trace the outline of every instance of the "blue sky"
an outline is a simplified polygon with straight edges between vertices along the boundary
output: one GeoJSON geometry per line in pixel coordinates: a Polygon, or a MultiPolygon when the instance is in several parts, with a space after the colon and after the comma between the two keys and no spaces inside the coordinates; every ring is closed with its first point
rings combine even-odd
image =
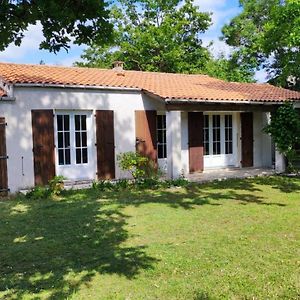
{"type": "MultiPolygon", "coordinates": [[[[5,62],[28,63],[37,64],[42,60],[47,64],[71,66],[76,61],[80,60],[80,56],[85,47],[86,46],[80,46],[72,45],[68,53],[64,50],[62,50],[57,54],[50,53],[44,50],[39,50],[39,44],[43,37],[40,24],[35,26],[30,26],[20,47],[18,47],[11,45],[4,51],[0,53],[0,61],[5,62]]],[[[225,44],[219,40],[221,33],[221,28],[227,23],[236,15],[241,11],[238,0],[195,0],[195,4],[199,6],[202,11],[212,12],[212,18],[213,24],[207,32],[202,35],[204,45],[208,45],[210,41],[214,42],[211,51],[216,56],[221,52],[230,53],[230,48],[225,44]]],[[[259,81],[264,81],[264,72],[258,72],[256,76],[259,81]]]]}

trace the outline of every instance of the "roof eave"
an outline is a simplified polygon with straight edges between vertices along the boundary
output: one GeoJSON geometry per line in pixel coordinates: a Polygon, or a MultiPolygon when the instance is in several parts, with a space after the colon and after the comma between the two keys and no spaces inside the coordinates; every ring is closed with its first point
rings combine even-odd
{"type": "Polygon", "coordinates": [[[178,104],[182,103],[187,104],[195,104],[199,103],[204,104],[239,104],[260,105],[281,105],[285,103],[287,101],[295,101],[298,99],[288,99],[285,101],[279,100],[281,101],[267,100],[262,101],[252,100],[244,100],[224,99],[220,99],[216,100],[212,99],[200,99],[202,98],[196,99],[188,99],[180,98],[176,99],[172,98],[166,98],[166,103],[169,104],[178,104]]]}
{"type": "Polygon", "coordinates": [[[59,84],[38,83],[37,83],[14,83],[13,86],[16,87],[29,87],[52,88],[74,89],[83,89],[102,90],[111,90],[122,91],[120,90],[127,91],[142,91],[142,89],[141,88],[131,87],[113,86],[109,86],[79,85],[59,84]]]}

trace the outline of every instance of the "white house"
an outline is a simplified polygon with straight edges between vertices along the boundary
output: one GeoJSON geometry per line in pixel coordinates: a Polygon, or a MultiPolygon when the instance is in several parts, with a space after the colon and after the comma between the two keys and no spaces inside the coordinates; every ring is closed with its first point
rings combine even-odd
{"type": "Polygon", "coordinates": [[[91,180],[99,178],[121,178],[128,175],[119,169],[116,159],[118,153],[137,150],[155,160],[168,175],[173,178],[192,172],[202,172],[210,168],[247,167],[272,167],[276,156],[277,168],[281,167],[282,157],[274,152],[270,137],[262,132],[270,117],[270,113],[285,101],[294,101],[295,105],[299,105],[300,93],[264,84],[230,83],[203,75],[192,75],[126,71],[119,67],[111,70],[0,63],[0,190],[9,190],[13,192],[39,184],[46,184],[54,175],[63,175],[71,180],[91,180]]]}

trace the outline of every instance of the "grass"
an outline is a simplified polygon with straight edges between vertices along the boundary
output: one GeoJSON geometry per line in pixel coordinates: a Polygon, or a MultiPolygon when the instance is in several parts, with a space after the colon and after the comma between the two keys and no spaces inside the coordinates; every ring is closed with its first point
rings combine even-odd
{"type": "Polygon", "coordinates": [[[27,200],[21,197],[0,202],[0,299],[7,299],[229,299],[300,299],[300,234],[299,230],[300,216],[300,178],[270,177],[244,180],[234,180],[153,191],[100,192],[94,189],[65,192],[60,198],[45,200],[27,200]]]}

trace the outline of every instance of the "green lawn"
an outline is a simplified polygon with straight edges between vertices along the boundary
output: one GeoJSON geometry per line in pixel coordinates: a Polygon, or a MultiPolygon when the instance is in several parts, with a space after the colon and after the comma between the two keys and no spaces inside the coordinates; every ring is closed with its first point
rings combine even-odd
{"type": "Polygon", "coordinates": [[[94,190],[71,191],[54,200],[29,200],[20,198],[7,201],[0,201],[0,299],[197,299],[300,299],[300,179],[290,179],[283,177],[271,177],[245,180],[234,180],[153,191],[101,192],[94,190]]]}

